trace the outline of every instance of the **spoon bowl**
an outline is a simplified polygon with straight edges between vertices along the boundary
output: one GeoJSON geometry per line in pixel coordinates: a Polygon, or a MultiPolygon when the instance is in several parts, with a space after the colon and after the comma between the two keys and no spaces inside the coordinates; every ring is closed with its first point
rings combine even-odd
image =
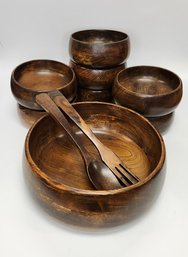
{"type": "Polygon", "coordinates": [[[119,181],[114,175],[111,171],[102,161],[98,160],[93,160],[89,163],[88,170],[88,175],[90,179],[95,187],[96,188],[102,190],[106,190],[122,188],[123,186],[119,181]]]}

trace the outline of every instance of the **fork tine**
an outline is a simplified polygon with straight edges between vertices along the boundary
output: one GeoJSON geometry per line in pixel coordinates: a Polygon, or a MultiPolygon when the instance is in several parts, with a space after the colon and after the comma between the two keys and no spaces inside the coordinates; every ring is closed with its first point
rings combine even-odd
{"type": "Polygon", "coordinates": [[[110,166],[110,169],[113,173],[124,185],[125,186],[129,186],[130,184],[131,183],[132,185],[132,182],[129,182],[131,180],[127,179],[127,176],[123,176],[125,175],[121,173],[116,167],[112,168],[110,166]]]}
{"type": "Polygon", "coordinates": [[[128,169],[123,165],[120,163],[118,167],[116,167],[121,174],[126,177],[126,178],[131,184],[135,184],[136,182],[140,181],[140,179],[128,169]]]}

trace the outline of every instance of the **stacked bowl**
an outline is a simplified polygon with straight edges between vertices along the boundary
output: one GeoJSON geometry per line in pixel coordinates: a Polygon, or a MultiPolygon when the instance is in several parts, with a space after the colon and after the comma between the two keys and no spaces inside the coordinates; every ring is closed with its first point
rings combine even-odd
{"type": "Polygon", "coordinates": [[[112,88],[115,76],[119,72],[126,67],[126,61],[129,55],[130,47],[130,43],[128,35],[122,32],[110,30],[85,30],[76,32],[71,35],[69,43],[70,65],[73,69],[76,75],[78,82],[78,101],[97,101],[110,102],[112,99],[112,88]]]}

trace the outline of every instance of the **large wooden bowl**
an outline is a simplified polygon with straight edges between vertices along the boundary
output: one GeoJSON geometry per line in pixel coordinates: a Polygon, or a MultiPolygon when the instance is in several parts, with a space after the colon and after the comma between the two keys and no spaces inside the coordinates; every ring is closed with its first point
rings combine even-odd
{"type": "MultiPolygon", "coordinates": [[[[41,205],[53,215],[66,222],[80,226],[99,227],[109,227],[119,225],[134,219],[144,213],[151,205],[158,195],[163,184],[165,172],[165,146],[162,138],[155,128],[144,117],[129,109],[113,104],[94,102],[74,103],[73,105],[89,125],[94,132],[101,140],[105,144],[110,148],[140,177],[141,181],[131,186],[115,190],[95,190],[90,183],[86,173],[84,163],[80,152],[61,127],[59,127],[47,114],[43,117],[31,127],[27,135],[25,143],[25,163],[24,170],[27,183],[34,195],[41,205]]],[[[81,140],[94,157],[98,153],[89,140],[73,126],[81,140]]]]}
{"type": "Polygon", "coordinates": [[[117,31],[109,30],[105,30],[95,29],[93,30],[85,30],[76,32],[71,35],[69,43],[69,53],[72,60],[77,63],[84,66],[95,68],[106,68],[113,67],[125,62],[129,56],[130,48],[130,44],[129,37],[126,33],[117,31]]]}
{"type": "Polygon", "coordinates": [[[171,114],[175,110],[181,100],[182,96],[182,82],[178,75],[166,69],[158,67],[148,66],[136,66],[134,67],[130,67],[121,71],[117,74],[113,88],[112,93],[115,103],[119,104],[126,107],[130,108],[136,111],[160,125],[160,121],[165,125],[166,121],[173,116],[169,114],[171,114]]]}
{"type": "Polygon", "coordinates": [[[70,67],[63,63],[51,60],[32,60],[21,64],[15,68],[11,75],[11,86],[12,92],[15,97],[17,101],[20,105],[29,109],[36,110],[43,110],[35,101],[35,96],[39,93],[44,92],[48,92],[54,90],[58,90],[65,95],[65,96],[71,103],[76,96],[77,90],[77,84],[75,74],[73,70],[70,67]]]}

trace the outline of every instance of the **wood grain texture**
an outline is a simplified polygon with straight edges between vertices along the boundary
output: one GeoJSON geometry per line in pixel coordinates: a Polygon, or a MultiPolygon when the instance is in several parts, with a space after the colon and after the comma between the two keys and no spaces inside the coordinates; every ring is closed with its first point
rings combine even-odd
{"type": "Polygon", "coordinates": [[[70,65],[73,69],[77,78],[77,80],[79,84],[79,86],[86,89],[95,90],[111,90],[115,79],[115,77],[119,71],[120,71],[126,67],[126,63],[124,63],[115,67],[108,69],[95,69],[87,68],[76,63],[72,61],[70,61],[70,65]]]}
{"type": "Polygon", "coordinates": [[[130,67],[119,72],[116,77],[114,85],[112,94],[114,99],[116,103],[127,107],[132,109],[140,113],[145,116],[150,117],[156,117],[166,115],[174,111],[180,101],[182,97],[182,82],[180,78],[174,73],[168,70],[159,67],[145,66],[137,66],[133,67],[130,67]]]}
{"type": "Polygon", "coordinates": [[[70,38],[69,45],[69,50],[70,58],[75,62],[79,64],[87,67],[96,68],[105,68],[114,67],[126,61],[129,55],[130,47],[130,42],[129,37],[126,33],[117,31],[107,30],[99,30],[89,30],[79,31],[72,34],[70,38]]]}
{"type": "MultiPolygon", "coordinates": [[[[136,183],[141,180],[130,170],[126,164],[126,161],[124,164],[122,161],[115,153],[98,139],[84,120],[81,116],[76,110],[62,94],[58,91],[54,91],[48,93],[50,97],[54,101],[51,101],[51,105],[52,106],[47,109],[49,113],[49,114],[53,114],[51,110],[53,106],[53,110],[55,108],[54,103],[75,123],[78,127],[90,140],[95,146],[100,155],[101,159],[106,165],[122,183],[124,186],[128,186],[136,183]]],[[[45,93],[46,94],[41,94],[37,96],[36,97],[36,101],[40,96],[46,102],[47,98],[47,94],[45,93]]],[[[106,189],[108,188],[104,187],[100,189],[106,189]]],[[[95,172],[96,174],[96,169],[95,172]]]]}
{"type": "MultiPolygon", "coordinates": [[[[31,128],[26,138],[24,162],[25,176],[28,185],[33,193],[40,203],[53,215],[66,222],[81,226],[98,227],[115,226],[129,221],[139,216],[150,207],[159,193],[164,180],[165,170],[165,148],[164,143],[160,135],[148,121],[136,113],[123,107],[111,104],[87,102],[89,103],[77,103],[73,105],[98,137],[121,158],[126,161],[127,165],[141,178],[140,182],[129,187],[116,190],[94,190],[88,179],[84,166],[84,162],[78,149],[63,130],[47,115],[45,116],[31,128]]],[[[77,127],[72,124],[72,128],[93,156],[98,154],[93,146],[77,127]]]]}
{"type": "MultiPolygon", "coordinates": [[[[105,165],[103,158],[101,160],[101,156],[99,156],[94,159],[83,143],[74,131],[65,115],[69,116],[67,118],[77,117],[80,120],[82,119],[65,97],[58,91],[56,95],[51,96],[50,93],[41,93],[36,96],[36,102],[43,107],[43,108],[53,119],[59,125],[65,130],[67,134],[72,140],[75,144],[79,150],[85,165],[85,171],[87,174],[90,181],[95,188],[101,190],[106,190],[113,189],[122,188],[122,184],[127,185],[129,185],[123,176],[123,174],[120,175],[116,169],[115,176],[113,169],[109,166],[105,165]],[[120,179],[122,183],[120,183],[116,176],[120,179]],[[66,109],[65,114],[62,112],[66,109]],[[71,108],[63,108],[67,106],[71,108]],[[74,116],[71,115],[72,112],[74,116]],[[126,183],[124,184],[124,179],[126,183]]],[[[80,126],[83,122],[81,128],[85,127],[85,135],[87,132],[87,137],[91,139],[90,134],[92,135],[92,141],[93,143],[99,140],[92,132],[88,126],[82,120],[80,126]]],[[[99,142],[100,144],[100,149],[98,146],[97,150],[104,155],[103,151],[107,148],[99,142]]],[[[111,157],[110,161],[114,160],[111,157]]],[[[73,122],[75,119],[73,118],[73,122]]],[[[76,125],[78,124],[76,121],[76,125]]],[[[108,150],[108,152],[112,150],[108,150]]]]}
{"type": "Polygon", "coordinates": [[[42,110],[40,106],[35,102],[35,97],[38,93],[51,91],[56,89],[63,93],[69,101],[73,101],[76,96],[77,92],[77,83],[75,75],[73,70],[68,66],[62,63],[56,61],[50,60],[33,60],[21,64],[15,68],[11,75],[11,86],[12,92],[16,99],[19,104],[24,107],[34,110],[42,110]]]}

